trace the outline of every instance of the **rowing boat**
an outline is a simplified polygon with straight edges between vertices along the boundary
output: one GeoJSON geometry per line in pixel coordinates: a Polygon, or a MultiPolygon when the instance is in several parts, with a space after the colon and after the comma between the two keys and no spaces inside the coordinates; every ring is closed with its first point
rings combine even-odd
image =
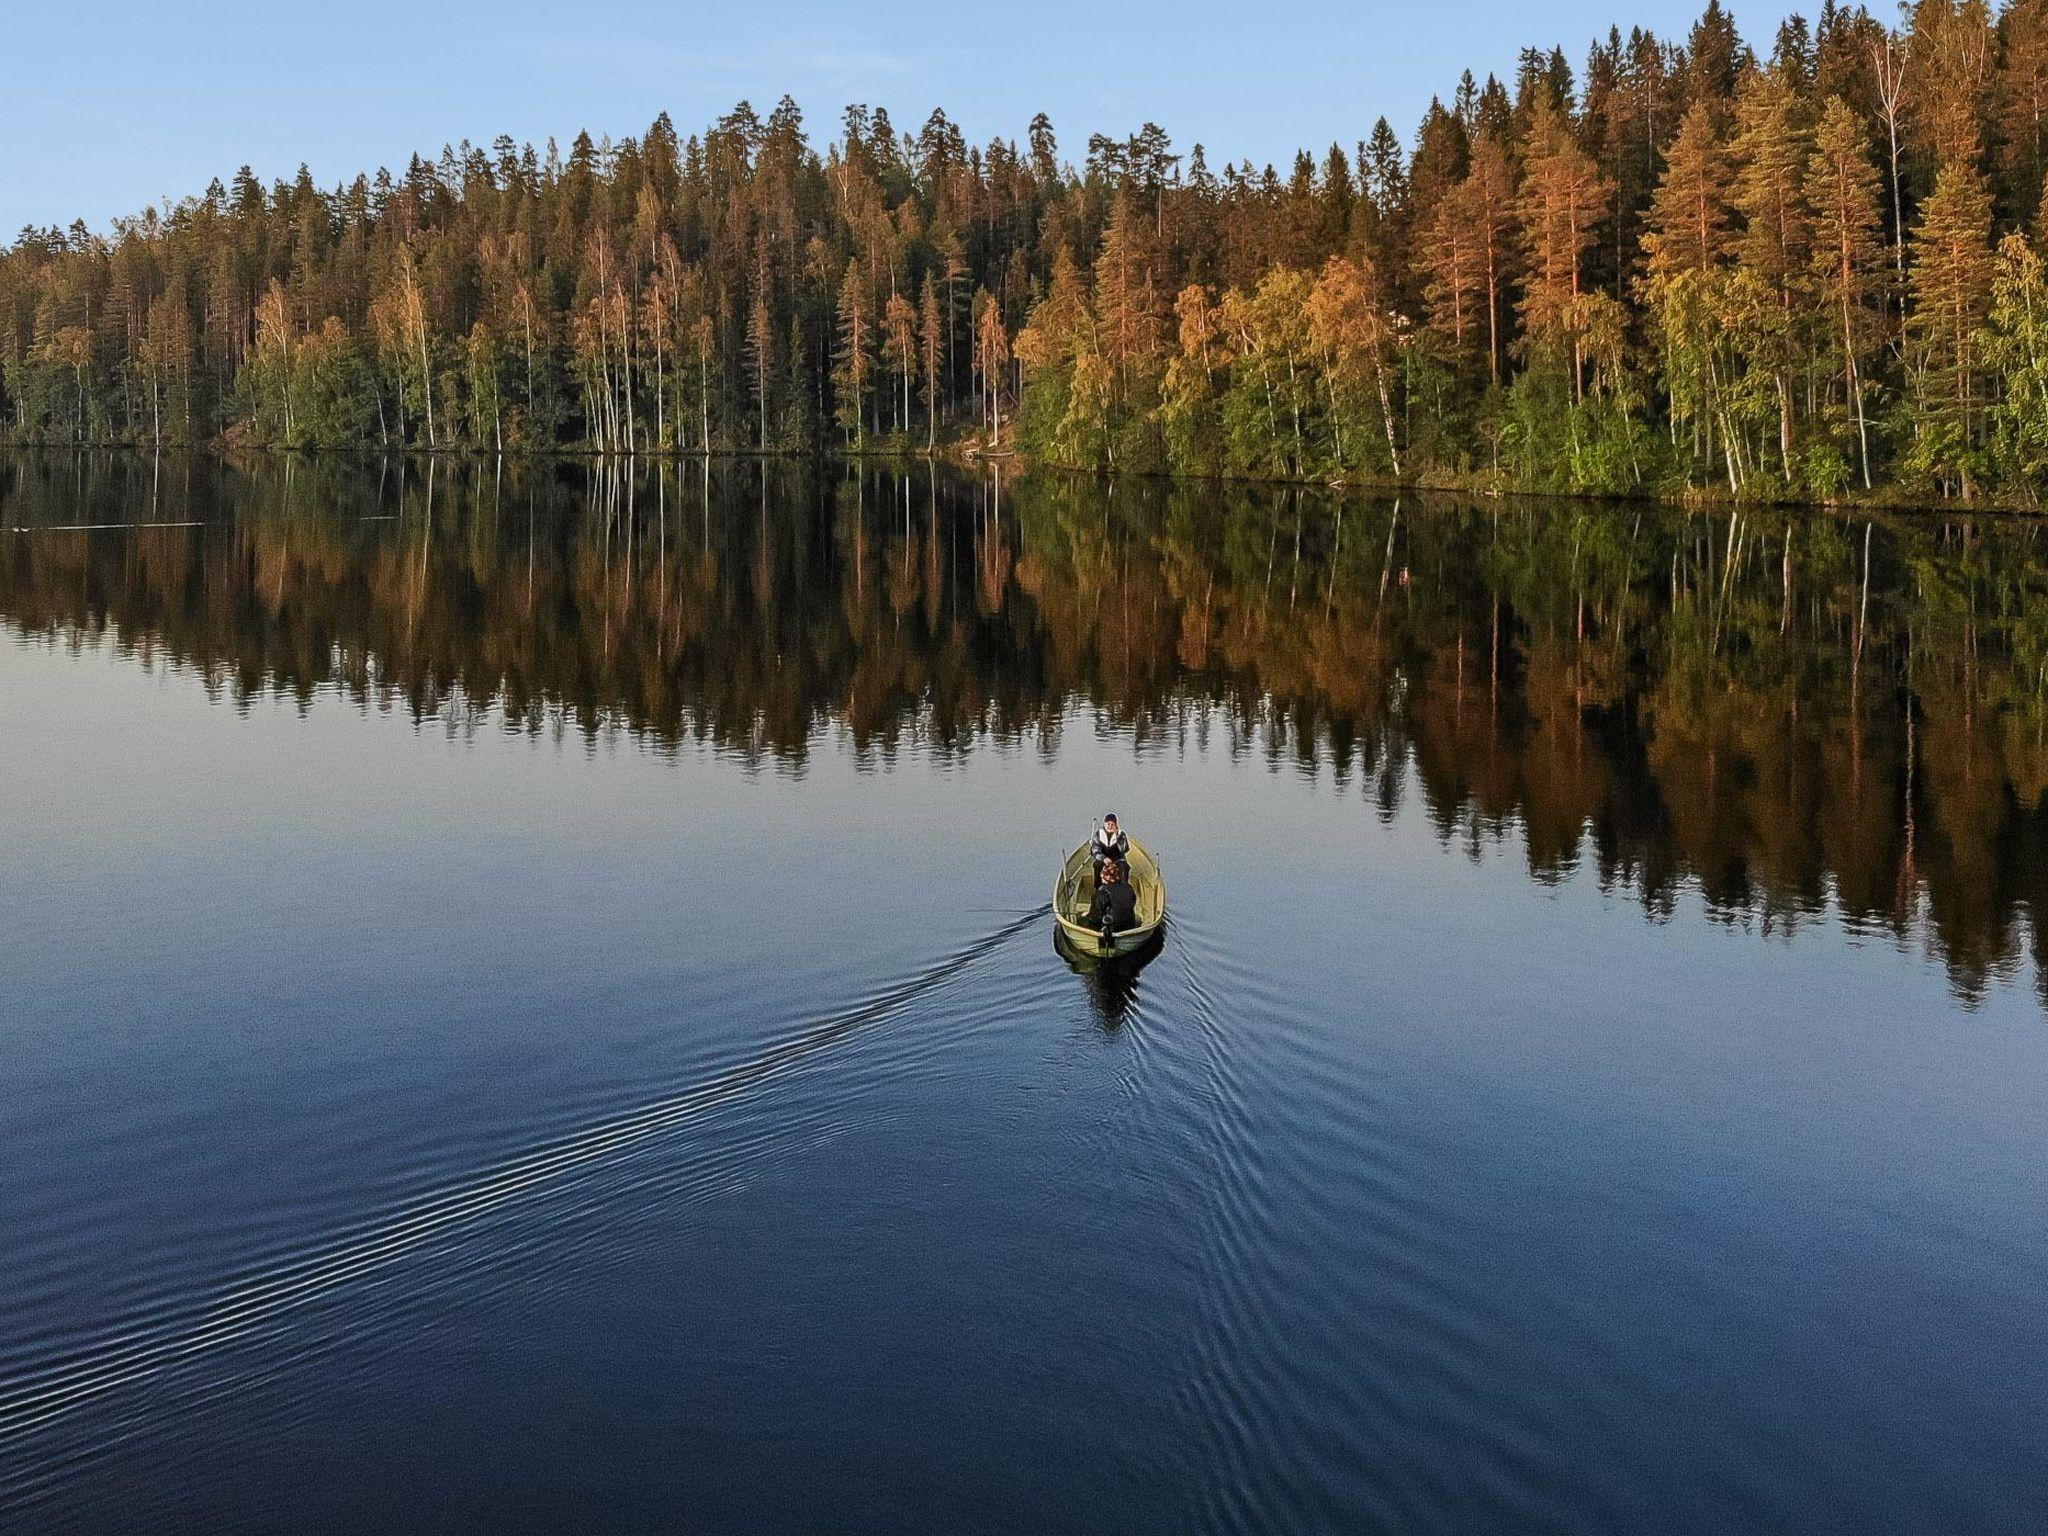
{"type": "Polygon", "coordinates": [[[1085,842],[1066,860],[1055,887],[1053,909],[1060,931],[1079,955],[1099,957],[1132,954],[1158,936],[1165,916],[1165,885],[1156,859],[1133,839],[1125,865],[1136,896],[1136,925],[1107,937],[1085,921],[1094,896],[1095,880],[1090,846],[1085,842]]]}

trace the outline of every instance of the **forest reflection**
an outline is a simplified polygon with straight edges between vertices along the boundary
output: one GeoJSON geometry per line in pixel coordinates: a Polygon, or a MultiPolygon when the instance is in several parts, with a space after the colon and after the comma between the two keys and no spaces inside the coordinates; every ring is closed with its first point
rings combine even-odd
{"type": "Polygon", "coordinates": [[[1833,907],[1850,926],[1936,951],[1965,999],[2043,953],[2034,914],[2048,897],[2048,591],[2036,522],[1987,518],[1878,518],[1546,501],[1474,503],[1240,487],[737,462],[623,469],[561,464],[65,456],[0,458],[0,621],[22,633],[195,669],[228,701],[323,692],[462,724],[703,744],[755,764],[799,771],[827,727],[864,766],[916,749],[945,756],[994,738],[1052,754],[1080,709],[1144,747],[1187,741],[1326,777],[1391,818],[1412,793],[1446,844],[1474,852],[1518,838],[1533,878],[1552,883],[1583,865],[1661,918],[1689,888],[1718,916],[1775,931],[1833,907]]]}

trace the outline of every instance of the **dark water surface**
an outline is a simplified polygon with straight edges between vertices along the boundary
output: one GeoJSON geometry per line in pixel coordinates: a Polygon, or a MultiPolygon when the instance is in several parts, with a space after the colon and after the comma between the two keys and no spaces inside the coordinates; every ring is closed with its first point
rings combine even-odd
{"type": "Polygon", "coordinates": [[[2048,899],[2048,555],[2031,524],[1451,503],[698,466],[659,471],[61,459],[0,462],[0,1529],[43,1531],[2039,1531],[2048,1504],[2048,1046],[2039,915],[2048,899]],[[1163,857],[1172,910],[1165,948],[1137,975],[1075,973],[1055,954],[1045,903],[1059,858],[1111,806],[1163,857]]]}

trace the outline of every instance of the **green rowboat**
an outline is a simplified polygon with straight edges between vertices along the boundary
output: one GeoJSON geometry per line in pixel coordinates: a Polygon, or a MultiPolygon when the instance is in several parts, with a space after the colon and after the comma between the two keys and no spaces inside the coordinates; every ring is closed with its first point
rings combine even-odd
{"type": "Polygon", "coordinates": [[[1136,896],[1136,926],[1117,932],[1107,940],[1085,921],[1094,893],[1094,874],[1089,844],[1083,843],[1066,861],[1055,887],[1052,909],[1062,934],[1078,954],[1097,957],[1132,954],[1157,937],[1164,919],[1166,900],[1164,884],[1157,860],[1141,845],[1132,839],[1125,867],[1136,896]]]}

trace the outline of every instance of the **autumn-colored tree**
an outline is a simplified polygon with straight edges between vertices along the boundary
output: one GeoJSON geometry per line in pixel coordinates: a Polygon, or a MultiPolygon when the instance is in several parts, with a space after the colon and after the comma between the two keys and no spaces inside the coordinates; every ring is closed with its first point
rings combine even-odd
{"type": "Polygon", "coordinates": [[[946,356],[946,333],[944,313],[939,295],[939,279],[935,273],[927,273],[921,293],[918,308],[918,344],[923,376],[923,391],[927,422],[927,449],[936,450],[937,426],[941,403],[941,382],[946,356]]]}
{"type": "Polygon", "coordinates": [[[1809,282],[1813,219],[1805,195],[1811,143],[1803,104],[1782,71],[1755,76],[1738,100],[1738,130],[1731,149],[1737,167],[1732,200],[1744,223],[1738,256],[1736,345],[1759,384],[1765,381],[1776,404],[1780,474],[1788,483],[1793,473],[1795,374],[1807,349],[1802,330],[1810,310],[1805,291],[1809,282]]]}
{"type": "Polygon", "coordinates": [[[12,442],[326,444],[499,452],[869,448],[885,422],[906,451],[921,407],[929,452],[952,413],[974,410],[985,442],[1041,460],[1129,470],[1316,476],[1398,459],[1403,476],[1609,491],[1719,479],[1742,494],[1824,494],[1900,476],[2030,501],[2039,493],[2010,403],[2033,398],[2013,358],[2031,289],[2006,235],[2043,229],[2040,190],[2048,169],[2048,0],[1916,2],[1901,29],[1839,4],[1753,48],[1713,4],[1678,48],[1644,28],[1608,30],[1575,76],[1558,48],[1528,49],[1510,80],[1465,76],[1427,109],[1411,141],[1381,119],[1364,139],[1264,165],[1176,151],[1161,129],[1091,139],[1083,168],[1062,162],[1050,123],[973,150],[941,112],[907,143],[881,111],[855,108],[832,143],[814,148],[791,101],[764,116],[741,104],[693,136],[661,117],[636,139],[454,148],[325,189],[306,172],[267,186],[250,171],[110,228],[26,229],[0,252],[0,438],[12,442]],[[1956,169],[1978,178],[1985,207],[1971,207],[1956,169]]]}
{"type": "Polygon", "coordinates": [[[896,403],[896,423],[898,431],[907,431],[910,423],[910,399],[911,381],[918,368],[917,315],[915,306],[901,295],[892,293],[885,303],[882,319],[882,345],[884,359],[896,374],[899,386],[896,403]]]}
{"type": "Polygon", "coordinates": [[[1464,358],[1472,342],[1486,338],[1479,311],[1486,291],[1486,273],[1471,207],[1471,192],[1462,182],[1447,192],[1426,232],[1421,246],[1430,277],[1424,293],[1430,326],[1454,360],[1464,358]]]}
{"type": "Polygon", "coordinates": [[[1910,365],[1918,407],[1913,459],[1944,482],[1952,480],[1966,499],[1972,494],[1982,392],[1980,331],[1990,304],[1994,271],[1990,239],[1991,224],[1989,194],[1980,175],[1964,162],[1945,165],[1914,232],[1911,270],[1910,365]]]}
{"type": "Polygon", "coordinates": [[[1347,462],[1342,425],[1350,411],[1345,397],[1361,387],[1371,387],[1377,398],[1391,471],[1397,478],[1401,473],[1401,456],[1396,432],[1391,377],[1402,321],[1391,309],[1373,263],[1333,256],[1324,266],[1308,296],[1305,311],[1312,344],[1321,352],[1329,393],[1337,463],[1347,462]]]}
{"type": "Polygon", "coordinates": [[[1717,439],[1721,443],[1731,487],[1739,481],[1739,449],[1727,402],[1732,360],[1722,320],[1726,267],[1734,247],[1730,172],[1711,104],[1696,100],[1686,111],[1668,151],[1665,168],[1646,215],[1645,262],[1639,290],[1653,317],[1673,426],[1692,429],[1694,455],[1711,461],[1717,439]]]}
{"type": "Polygon", "coordinates": [[[701,451],[709,453],[712,445],[710,367],[716,346],[716,326],[709,314],[700,314],[690,327],[689,338],[697,363],[700,428],[699,442],[701,451]]]}
{"type": "Polygon", "coordinates": [[[1224,405],[1225,429],[1235,460],[1254,471],[1301,475],[1309,459],[1310,434],[1321,391],[1315,363],[1317,350],[1306,316],[1314,279],[1290,268],[1275,267],[1250,292],[1234,289],[1225,294],[1220,309],[1220,331],[1232,347],[1232,380],[1224,405]]]}
{"type": "Polygon", "coordinates": [[[1078,266],[1065,250],[1055,254],[1052,276],[1044,298],[1034,305],[1016,340],[1016,357],[1027,373],[1024,413],[1034,425],[1034,432],[1074,462],[1096,463],[1100,459],[1112,401],[1113,373],[1102,354],[1096,318],[1078,266]]]}
{"type": "Polygon", "coordinates": [[[1012,359],[1012,342],[1003,318],[1001,307],[994,297],[984,291],[977,299],[974,321],[975,346],[974,371],[979,382],[985,424],[990,432],[992,446],[1000,446],[1002,433],[1002,409],[1004,377],[1012,359]]]}
{"type": "Polygon", "coordinates": [[[182,281],[176,282],[152,299],[147,310],[147,330],[139,350],[149,381],[152,443],[160,447],[163,441],[162,398],[166,376],[177,376],[179,382],[179,397],[184,413],[184,434],[190,433],[191,387],[189,373],[194,352],[189,311],[182,281]]]}
{"type": "Polygon", "coordinates": [[[1133,216],[1129,200],[1121,191],[1113,202],[1096,263],[1093,301],[1099,350],[1111,376],[1110,394],[1112,418],[1120,418],[1134,406],[1148,409],[1155,395],[1163,356],[1163,292],[1156,284],[1146,222],[1133,216]]]}
{"type": "Polygon", "coordinates": [[[1919,141],[1935,166],[1977,165],[1985,143],[1985,112],[1991,101],[1994,47],[1991,16],[1985,0],[1916,0],[1909,15],[1915,78],[1910,98],[1912,126],[1919,141]]]}
{"type": "Polygon", "coordinates": [[[2002,185],[2000,200],[2010,216],[2021,223],[2035,215],[2044,178],[2048,178],[2048,0],[2011,0],[1998,15],[1995,89],[1991,106],[1996,122],[1995,142],[2002,185]]]}
{"type": "Polygon", "coordinates": [[[764,258],[758,270],[748,310],[746,345],[755,402],[757,449],[765,452],[768,446],[771,417],[770,394],[776,366],[776,330],[772,300],[772,283],[769,266],[764,258]]]}
{"type": "Polygon", "coordinates": [[[1867,134],[1853,110],[1839,97],[1829,97],[1818,125],[1806,176],[1806,194],[1813,220],[1811,260],[1817,295],[1827,310],[1835,372],[1841,380],[1845,404],[1855,427],[1861,483],[1868,490],[1873,483],[1864,365],[1882,339],[1883,317],[1879,302],[1882,256],[1879,175],[1869,158],[1867,134]]]}
{"type": "Polygon", "coordinates": [[[1665,168],[1652,200],[1643,245],[1651,283],[1714,270],[1732,250],[1731,179],[1726,149],[1720,142],[1711,105],[1696,101],[1686,112],[1667,151],[1665,168]]]}
{"type": "Polygon", "coordinates": [[[1461,189],[1459,206],[1481,278],[1489,383],[1499,384],[1506,357],[1505,310],[1509,285],[1514,275],[1516,196],[1512,166],[1505,146],[1494,132],[1483,128],[1473,139],[1469,173],[1461,189]]]}
{"type": "MultiPolygon", "coordinates": [[[[488,322],[480,317],[472,326],[463,351],[468,387],[468,428],[471,441],[488,442],[495,452],[503,452],[504,444],[501,378],[502,345],[488,322]]],[[[345,333],[339,329],[339,323],[331,318],[329,324],[337,328],[319,338],[323,358],[330,352],[338,354],[349,344],[345,333]]]]}
{"type": "Polygon", "coordinates": [[[293,414],[292,382],[294,325],[286,292],[281,280],[272,279],[256,308],[256,341],[253,361],[263,376],[274,382],[279,405],[279,417],[282,427],[282,440],[288,444],[297,443],[293,414]]]}
{"type": "Polygon", "coordinates": [[[1215,468],[1214,400],[1216,372],[1223,359],[1220,317],[1210,292],[1200,284],[1188,284],[1176,298],[1177,346],[1167,365],[1162,384],[1162,408],[1170,464],[1183,469],[1207,472],[1215,468]]]}
{"type": "Polygon", "coordinates": [[[866,277],[857,259],[848,261],[837,302],[839,343],[834,378],[839,404],[839,418],[856,448],[864,446],[866,438],[866,394],[873,367],[875,321],[866,277]]]}
{"type": "Polygon", "coordinates": [[[1584,260],[1610,210],[1613,187],[1572,139],[1568,122],[1548,105],[1539,105],[1533,116],[1517,210],[1528,260],[1519,310],[1524,329],[1524,346],[1535,355],[1568,359],[1575,391],[1583,387],[1584,347],[1581,298],[1584,260]]]}

